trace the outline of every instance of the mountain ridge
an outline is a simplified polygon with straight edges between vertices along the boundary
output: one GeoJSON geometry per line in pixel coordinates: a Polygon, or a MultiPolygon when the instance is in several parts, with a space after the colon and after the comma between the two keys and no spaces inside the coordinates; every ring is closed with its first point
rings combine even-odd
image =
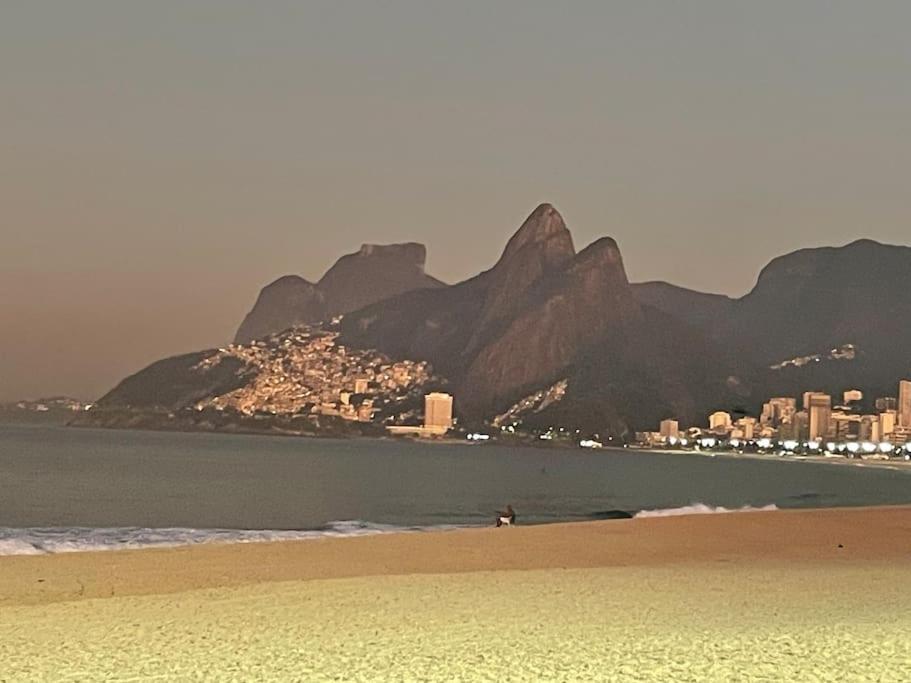
{"type": "MultiPolygon", "coordinates": [[[[455,396],[457,411],[465,424],[480,424],[526,397],[558,384],[559,397],[529,419],[529,425],[545,428],[550,424],[619,435],[655,427],[660,419],[674,416],[684,424],[700,424],[713,409],[753,412],[771,395],[796,395],[808,389],[832,390],[838,381],[873,393],[891,391],[897,377],[911,375],[911,298],[911,248],[858,240],[842,246],[803,249],[775,258],[761,271],[752,290],[741,298],[698,292],[663,282],[629,283],[618,242],[605,236],[576,252],[571,234],[557,208],[545,202],[534,209],[507,241],[493,267],[449,286],[424,274],[426,251],[422,245],[364,245],[359,252],[343,256],[317,284],[289,275],[264,288],[266,302],[258,308],[268,325],[285,324],[289,310],[300,318],[332,316],[334,291],[336,309],[360,303],[348,287],[365,265],[381,263],[427,285],[383,297],[345,313],[332,327],[342,348],[374,349],[390,358],[426,363],[455,396]],[[842,344],[855,344],[857,355],[837,363],[781,364],[792,357],[820,353],[842,344]],[[278,301],[278,316],[270,323],[268,301],[278,301]]],[[[184,377],[196,356],[159,361],[131,378],[129,395],[121,385],[104,397],[104,406],[129,406],[133,394],[164,410],[235,388],[245,381],[241,369],[229,365],[204,379],[184,377]]]]}
{"type": "Polygon", "coordinates": [[[359,250],[342,256],[314,283],[296,275],[283,276],[266,285],[260,292],[253,307],[241,323],[234,338],[235,343],[246,343],[295,326],[320,322],[413,289],[443,287],[445,283],[425,273],[426,247],[421,243],[409,242],[389,245],[362,244],[359,250]]]}

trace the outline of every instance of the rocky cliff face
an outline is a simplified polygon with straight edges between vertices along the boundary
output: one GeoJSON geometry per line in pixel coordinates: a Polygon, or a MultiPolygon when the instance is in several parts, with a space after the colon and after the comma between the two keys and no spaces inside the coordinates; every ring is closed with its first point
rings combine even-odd
{"type": "Polygon", "coordinates": [[[414,243],[386,245],[364,244],[359,251],[341,257],[315,285],[297,276],[285,276],[268,285],[261,291],[253,308],[247,315],[235,335],[235,343],[246,343],[298,325],[323,321],[410,290],[440,287],[442,283],[424,272],[426,253],[425,245],[414,243]]]}

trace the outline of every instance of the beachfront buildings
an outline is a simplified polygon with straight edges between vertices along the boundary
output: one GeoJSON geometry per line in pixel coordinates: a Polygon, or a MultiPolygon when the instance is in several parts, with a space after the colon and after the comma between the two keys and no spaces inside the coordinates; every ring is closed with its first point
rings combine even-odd
{"type": "Polygon", "coordinates": [[[827,438],[829,435],[832,410],[832,403],[831,396],[827,394],[816,392],[809,392],[804,395],[804,408],[808,415],[808,439],[812,441],[818,441],[827,438]]]}
{"type": "Polygon", "coordinates": [[[680,438],[679,421],[671,419],[666,419],[661,421],[659,428],[659,432],[662,439],[667,440],[672,439],[676,439],[680,438]]]}
{"type": "Polygon", "coordinates": [[[717,431],[721,432],[728,431],[732,425],[731,415],[729,413],[722,411],[716,411],[709,416],[709,429],[712,431],[717,431]]]}
{"type": "Polygon", "coordinates": [[[450,394],[439,392],[435,392],[425,395],[425,407],[424,428],[428,430],[438,430],[443,434],[452,427],[453,421],[452,417],[453,413],[453,398],[450,394]]]}
{"type": "Polygon", "coordinates": [[[659,432],[643,432],[640,442],[652,444],[661,443],[684,444],[688,441],[697,444],[700,437],[709,437],[713,441],[719,438],[728,440],[731,444],[754,443],[798,445],[802,448],[828,450],[834,444],[843,446],[852,444],[858,448],[874,449],[877,454],[905,452],[911,453],[911,380],[900,380],[897,397],[879,397],[865,406],[863,392],[855,389],[846,390],[841,394],[843,405],[833,406],[832,395],[817,391],[807,391],[798,399],[791,397],[773,397],[763,404],[759,419],[747,415],[732,421],[730,413],[723,411],[712,412],[708,417],[708,428],[693,428],[686,431],[688,439],[675,442],[670,441],[671,436],[680,433],[677,421],[673,419],[662,420],[659,432]],[[672,433],[669,425],[674,425],[676,432],[672,433]],[[875,411],[864,413],[864,407],[875,411]]]}
{"type": "Polygon", "coordinates": [[[424,420],[421,426],[399,425],[392,425],[385,427],[391,435],[406,436],[415,436],[423,438],[444,436],[453,426],[453,396],[447,393],[439,392],[432,392],[424,395],[424,420]]]}

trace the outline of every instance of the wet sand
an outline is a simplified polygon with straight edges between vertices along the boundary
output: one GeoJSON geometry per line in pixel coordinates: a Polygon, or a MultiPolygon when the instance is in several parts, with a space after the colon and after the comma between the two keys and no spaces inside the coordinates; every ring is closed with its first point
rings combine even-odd
{"type": "Polygon", "coordinates": [[[754,512],[294,542],[0,558],[0,681],[193,679],[244,680],[732,680],[906,680],[911,643],[911,507],[799,511],[754,512]]]}

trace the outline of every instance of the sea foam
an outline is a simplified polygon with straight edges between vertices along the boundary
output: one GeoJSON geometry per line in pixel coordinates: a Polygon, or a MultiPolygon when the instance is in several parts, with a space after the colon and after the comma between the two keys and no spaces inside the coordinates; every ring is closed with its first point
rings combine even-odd
{"type": "Polygon", "coordinates": [[[394,533],[415,532],[461,528],[461,525],[405,526],[373,523],[360,520],[338,520],[316,529],[300,530],[263,530],[203,529],[177,527],[165,528],[118,527],[110,528],[70,527],[49,528],[43,527],[19,528],[0,527],[0,555],[32,555],[180,546],[217,543],[242,543],[301,540],[329,537],[350,537],[394,533]]]}
{"type": "Polygon", "coordinates": [[[633,516],[639,518],[676,516],[743,512],[760,511],[772,511],[780,509],[775,504],[771,504],[759,507],[745,506],[738,508],[728,508],[721,506],[712,506],[702,503],[695,503],[690,505],[681,507],[674,508],[641,510],[633,516]]]}

